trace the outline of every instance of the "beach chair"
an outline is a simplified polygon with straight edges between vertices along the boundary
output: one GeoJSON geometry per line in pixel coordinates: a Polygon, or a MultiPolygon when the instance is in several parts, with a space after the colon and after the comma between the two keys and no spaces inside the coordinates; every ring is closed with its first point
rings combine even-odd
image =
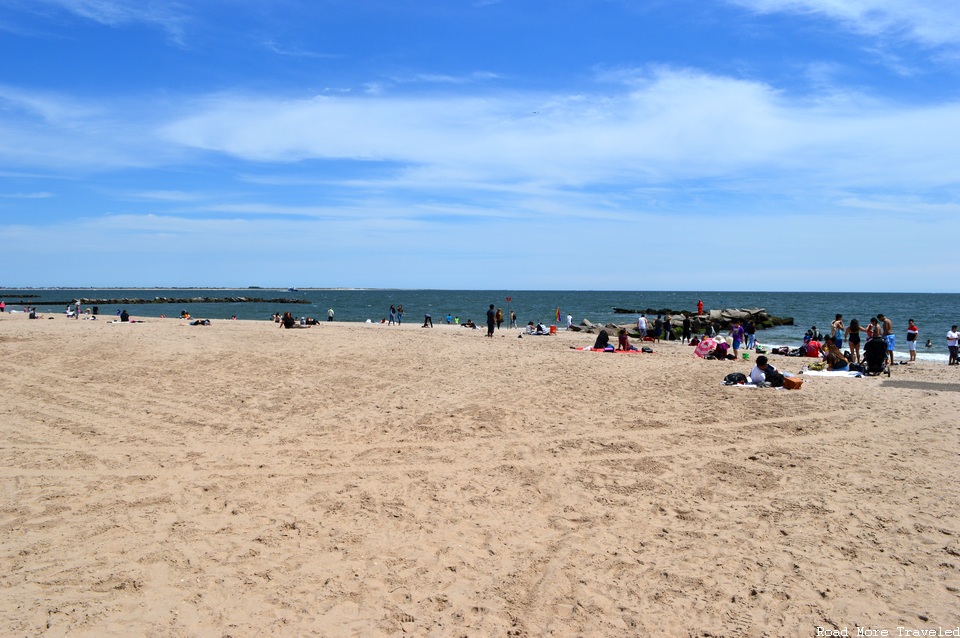
{"type": "Polygon", "coordinates": [[[868,339],[863,346],[863,356],[864,374],[871,376],[878,376],[885,373],[889,377],[890,371],[887,365],[887,350],[886,341],[881,337],[878,336],[868,339]]]}

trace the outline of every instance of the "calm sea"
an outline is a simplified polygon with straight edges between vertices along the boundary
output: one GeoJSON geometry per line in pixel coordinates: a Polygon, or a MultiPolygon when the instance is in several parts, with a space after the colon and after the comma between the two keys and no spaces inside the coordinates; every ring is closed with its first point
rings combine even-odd
{"type": "Polygon", "coordinates": [[[100,304],[101,315],[113,315],[125,307],[133,317],[176,317],[185,309],[195,318],[268,320],[274,312],[290,311],[297,317],[305,316],[325,320],[329,308],[334,308],[336,321],[361,322],[386,318],[391,304],[404,306],[404,322],[422,323],[424,315],[429,313],[437,324],[449,315],[481,322],[490,303],[503,309],[506,316],[513,309],[522,325],[531,320],[554,324],[557,307],[564,319],[569,312],[576,323],[585,318],[595,323],[633,323],[635,315],[615,314],[612,308],[694,310],[701,299],[706,309],[745,308],[765,308],[772,316],[793,317],[796,324],[762,331],[758,336],[762,344],[799,346],[805,331],[814,324],[824,332],[837,312],[842,314],[846,323],[856,316],[865,327],[870,318],[881,312],[893,320],[897,335],[897,352],[905,355],[907,319],[914,319],[920,329],[919,359],[946,360],[945,334],[952,324],[960,324],[960,294],[743,292],[531,291],[486,290],[306,289],[291,291],[284,289],[80,289],[49,288],[17,290],[0,288],[0,296],[11,310],[30,305],[45,313],[63,313],[63,302],[81,298],[152,298],[243,297],[300,299],[308,304],[252,303],[198,303],[128,305],[100,304]],[[924,347],[928,339],[933,341],[933,348],[924,347]]]}

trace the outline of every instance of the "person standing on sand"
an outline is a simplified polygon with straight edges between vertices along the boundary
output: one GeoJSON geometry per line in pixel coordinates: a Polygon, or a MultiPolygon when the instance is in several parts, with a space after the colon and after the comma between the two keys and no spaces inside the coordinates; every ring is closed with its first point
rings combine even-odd
{"type": "Polygon", "coordinates": [[[334,321],[334,311],[331,307],[328,311],[328,322],[330,322],[334,321]]]}
{"type": "Polygon", "coordinates": [[[882,314],[878,313],[877,317],[887,348],[887,352],[889,359],[889,364],[892,365],[894,361],[895,336],[893,328],[893,322],[882,314]]]}
{"type": "Polygon", "coordinates": [[[489,308],[486,314],[487,326],[487,332],[486,336],[492,338],[494,335],[494,331],[496,323],[496,313],[494,309],[494,304],[490,304],[489,308]]]}
{"type": "Polygon", "coordinates": [[[911,362],[916,362],[916,351],[918,335],[919,331],[913,319],[909,319],[906,335],[907,344],[911,362]]]}
{"type": "Polygon", "coordinates": [[[573,318],[571,314],[568,314],[567,317],[566,330],[571,330],[572,328],[573,322],[573,318]]]}
{"type": "Polygon", "coordinates": [[[958,325],[953,325],[946,335],[949,354],[949,358],[948,365],[958,365],[959,361],[958,360],[958,343],[960,343],[960,333],[958,333],[958,325]]]}
{"type": "Polygon", "coordinates": [[[518,327],[517,322],[517,317],[515,311],[511,310],[510,313],[510,327],[512,328],[516,328],[518,327]]]}
{"type": "Polygon", "coordinates": [[[831,324],[831,336],[838,349],[842,349],[843,345],[843,339],[845,328],[841,314],[836,314],[835,319],[831,324]]]}
{"type": "Polygon", "coordinates": [[[868,332],[860,326],[858,319],[854,318],[850,322],[845,332],[846,337],[855,363],[861,363],[860,348],[861,339],[860,332],[868,332]]]}
{"type": "Polygon", "coordinates": [[[681,343],[685,343],[690,342],[692,336],[692,332],[691,330],[692,324],[691,320],[689,316],[684,315],[682,326],[682,336],[681,343]]]}
{"type": "Polygon", "coordinates": [[[396,310],[395,306],[391,305],[388,317],[388,325],[395,325],[396,310]]]}
{"type": "Polygon", "coordinates": [[[647,329],[647,321],[644,314],[641,314],[638,320],[637,325],[639,334],[639,338],[642,340],[646,337],[647,329]]]}
{"type": "Polygon", "coordinates": [[[745,338],[745,333],[743,328],[738,320],[734,320],[731,327],[730,334],[733,340],[732,345],[735,359],[739,359],[739,350],[745,338]]]}
{"type": "Polygon", "coordinates": [[[503,315],[502,308],[497,308],[496,313],[496,329],[499,330],[503,321],[503,315]]]}
{"type": "Polygon", "coordinates": [[[402,320],[403,308],[402,304],[397,306],[396,319],[397,326],[398,325],[400,325],[402,320]]]}

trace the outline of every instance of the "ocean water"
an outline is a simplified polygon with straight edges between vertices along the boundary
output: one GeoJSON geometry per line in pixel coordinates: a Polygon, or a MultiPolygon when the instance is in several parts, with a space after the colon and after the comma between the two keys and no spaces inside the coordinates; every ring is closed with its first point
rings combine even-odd
{"type": "Polygon", "coordinates": [[[327,309],[334,308],[336,321],[360,322],[386,319],[391,305],[404,305],[404,322],[421,324],[426,313],[438,324],[448,314],[482,323],[489,304],[502,308],[506,317],[514,309],[522,326],[528,321],[556,323],[556,311],[560,310],[563,325],[567,314],[573,315],[575,325],[585,318],[595,323],[634,323],[637,316],[613,313],[613,308],[695,310],[698,299],[703,301],[705,309],[764,308],[770,315],[794,318],[796,324],[758,332],[761,344],[798,346],[806,330],[814,325],[826,333],[836,313],[842,314],[846,324],[855,316],[864,327],[879,312],[893,320],[897,338],[896,354],[906,357],[906,320],[913,318],[920,329],[918,359],[947,361],[945,334],[953,324],[960,324],[960,294],[902,293],[849,293],[638,291],[552,291],[373,289],[304,289],[293,291],[282,289],[92,289],[45,288],[41,289],[0,289],[0,296],[10,309],[21,309],[26,304],[46,313],[64,313],[66,302],[81,298],[140,298],[249,297],[299,299],[307,304],[252,303],[100,304],[100,315],[114,315],[124,308],[134,317],[176,317],[185,309],[195,318],[269,320],[274,312],[290,311],[297,317],[312,317],[326,321],[327,309]],[[933,341],[933,348],[924,347],[928,339],[933,341]]]}

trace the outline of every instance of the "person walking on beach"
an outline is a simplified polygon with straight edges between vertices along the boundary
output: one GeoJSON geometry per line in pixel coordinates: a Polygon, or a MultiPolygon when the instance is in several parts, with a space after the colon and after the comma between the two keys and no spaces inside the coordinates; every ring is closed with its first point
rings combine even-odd
{"type": "Polygon", "coordinates": [[[496,313],[496,329],[499,330],[503,321],[503,313],[502,308],[497,308],[496,313]]]}
{"type": "Polygon", "coordinates": [[[517,317],[515,311],[511,310],[510,313],[510,327],[512,328],[516,328],[518,327],[517,322],[517,317]]]}
{"type": "Polygon", "coordinates": [[[949,354],[949,358],[948,365],[958,365],[959,361],[958,360],[958,343],[960,343],[960,333],[958,333],[958,325],[953,325],[946,335],[949,354]]]}
{"type": "Polygon", "coordinates": [[[731,327],[730,334],[733,340],[732,345],[735,359],[739,359],[739,350],[745,338],[745,332],[739,320],[734,320],[731,327]]]}
{"type": "Polygon", "coordinates": [[[894,361],[895,336],[893,328],[893,324],[891,320],[880,313],[878,313],[877,317],[881,330],[882,335],[886,343],[889,360],[889,364],[892,365],[894,361]]]}
{"type": "Polygon", "coordinates": [[[642,313],[638,319],[637,325],[639,334],[639,338],[642,340],[646,337],[647,327],[647,321],[644,314],[642,313]]]}
{"type": "Polygon", "coordinates": [[[402,304],[397,306],[396,319],[397,326],[398,325],[400,325],[402,320],[403,308],[402,304]]]}
{"type": "Polygon", "coordinates": [[[568,331],[572,329],[573,323],[573,318],[571,314],[567,314],[566,330],[568,330],[568,331]]]}
{"type": "Polygon", "coordinates": [[[868,332],[860,326],[858,319],[852,318],[845,332],[845,335],[851,351],[851,355],[854,359],[854,363],[861,364],[860,345],[861,341],[860,332],[868,332]]]}
{"type": "Polygon", "coordinates": [[[396,310],[395,306],[391,305],[388,317],[388,325],[395,325],[396,310]]]}
{"type": "Polygon", "coordinates": [[[494,331],[496,323],[496,313],[494,309],[494,304],[490,304],[489,308],[486,314],[487,326],[487,332],[486,336],[492,338],[494,335],[494,331]]]}
{"type": "Polygon", "coordinates": [[[906,335],[907,344],[911,362],[916,362],[916,352],[918,336],[919,331],[913,319],[909,319],[906,335]]]}

